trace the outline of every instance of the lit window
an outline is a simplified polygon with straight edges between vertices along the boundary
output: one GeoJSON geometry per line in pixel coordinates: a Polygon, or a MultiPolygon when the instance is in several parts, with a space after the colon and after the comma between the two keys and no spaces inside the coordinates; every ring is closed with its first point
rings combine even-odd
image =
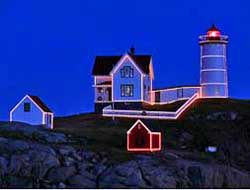
{"type": "Polygon", "coordinates": [[[132,78],[134,74],[134,71],[132,67],[128,66],[124,66],[120,71],[121,77],[124,78],[132,78]]]}
{"type": "Polygon", "coordinates": [[[98,93],[103,93],[104,92],[103,88],[98,87],[100,88],[96,89],[98,90],[98,93]]]}
{"type": "Polygon", "coordinates": [[[124,97],[132,97],[134,93],[133,90],[134,92],[134,86],[132,85],[121,85],[121,96],[124,97]]]}
{"type": "Polygon", "coordinates": [[[30,112],[30,103],[24,103],[24,112],[30,112]]]}

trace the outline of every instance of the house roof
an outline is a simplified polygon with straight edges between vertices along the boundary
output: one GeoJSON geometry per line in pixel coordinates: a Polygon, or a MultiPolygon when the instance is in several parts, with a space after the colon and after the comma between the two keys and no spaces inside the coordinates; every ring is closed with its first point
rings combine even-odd
{"type": "Polygon", "coordinates": [[[41,108],[44,112],[48,112],[52,113],[52,112],[41,99],[37,96],[31,95],[27,95],[41,108]]]}
{"type": "MultiPolygon", "coordinates": [[[[116,65],[120,59],[121,59],[122,55],[118,56],[96,56],[95,61],[95,63],[92,71],[92,75],[109,75],[109,74],[111,71],[116,65]]],[[[131,58],[137,65],[145,74],[149,74],[149,70],[150,65],[151,55],[133,55],[130,53],[127,54],[131,57],[131,58]]]]}

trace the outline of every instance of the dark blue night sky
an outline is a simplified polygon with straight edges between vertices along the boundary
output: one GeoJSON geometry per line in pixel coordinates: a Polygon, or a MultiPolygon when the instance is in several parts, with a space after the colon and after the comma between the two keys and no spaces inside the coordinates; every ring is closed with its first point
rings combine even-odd
{"type": "Polygon", "coordinates": [[[105,55],[124,54],[133,44],[138,54],[153,54],[155,76],[154,87],[159,87],[199,83],[199,56],[198,35],[204,34],[213,22],[221,29],[223,34],[229,35],[228,58],[229,80],[229,93],[230,97],[249,99],[250,95],[249,81],[250,69],[250,1],[230,1],[226,0],[220,1],[206,1],[128,0],[124,1],[112,0],[42,0],[24,1],[0,0],[0,93],[0,120],[7,120],[10,109],[27,93],[37,95],[42,98],[49,107],[54,111],[57,116],[67,115],[93,111],[93,95],[91,69],[96,55],[105,55]]]}

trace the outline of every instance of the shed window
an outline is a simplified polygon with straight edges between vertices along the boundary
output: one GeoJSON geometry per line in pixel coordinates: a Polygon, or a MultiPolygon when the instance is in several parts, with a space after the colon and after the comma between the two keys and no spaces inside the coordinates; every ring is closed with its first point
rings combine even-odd
{"type": "Polygon", "coordinates": [[[30,112],[30,103],[24,103],[24,112],[30,112]]]}
{"type": "Polygon", "coordinates": [[[134,94],[134,86],[132,85],[121,85],[121,96],[124,97],[132,97],[134,94]]]}
{"type": "Polygon", "coordinates": [[[121,78],[133,78],[134,74],[134,71],[132,67],[128,66],[125,66],[120,70],[121,78]]]}

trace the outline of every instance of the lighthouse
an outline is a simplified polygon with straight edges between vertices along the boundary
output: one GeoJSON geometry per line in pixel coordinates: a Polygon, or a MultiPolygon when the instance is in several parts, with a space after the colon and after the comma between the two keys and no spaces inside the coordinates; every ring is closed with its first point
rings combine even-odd
{"type": "Polygon", "coordinates": [[[208,29],[206,35],[199,36],[200,54],[200,75],[201,97],[204,98],[228,98],[228,88],[227,65],[227,57],[226,52],[228,40],[228,36],[222,35],[220,30],[214,25],[208,29]]]}

